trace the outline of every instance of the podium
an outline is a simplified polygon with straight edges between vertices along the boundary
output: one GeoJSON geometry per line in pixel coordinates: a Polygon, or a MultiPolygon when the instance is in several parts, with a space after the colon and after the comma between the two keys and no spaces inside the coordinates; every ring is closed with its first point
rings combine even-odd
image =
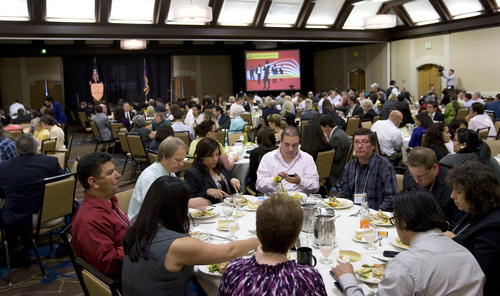
{"type": "Polygon", "coordinates": [[[102,82],[98,82],[100,83],[92,83],[90,84],[91,92],[92,97],[97,101],[101,101],[100,100],[103,96],[104,91],[104,87],[102,82]]]}

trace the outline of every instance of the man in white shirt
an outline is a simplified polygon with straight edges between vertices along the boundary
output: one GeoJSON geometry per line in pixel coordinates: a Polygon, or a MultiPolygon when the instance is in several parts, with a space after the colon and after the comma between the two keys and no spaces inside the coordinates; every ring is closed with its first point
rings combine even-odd
{"type": "Polygon", "coordinates": [[[401,112],[396,110],[394,110],[389,114],[389,118],[386,120],[379,120],[372,125],[371,131],[377,133],[378,141],[380,146],[381,154],[391,161],[396,160],[401,157],[401,150],[403,143],[402,135],[398,127],[399,127],[403,119],[403,116],[401,112]]]}
{"type": "Polygon", "coordinates": [[[333,107],[334,107],[340,104],[341,102],[341,97],[337,89],[333,89],[335,90],[331,90],[330,93],[329,98],[328,98],[333,107]]]}
{"type": "Polygon", "coordinates": [[[446,87],[451,90],[454,90],[456,79],[455,75],[454,74],[454,70],[452,69],[450,69],[448,75],[444,75],[443,71],[442,73],[441,71],[441,76],[447,80],[446,83],[446,87]]]}
{"type": "Polygon", "coordinates": [[[263,102],[262,97],[260,97],[256,92],[254,95],[254,100],[259,104],[261,105],[259,106],[263,106],[263,102]]]}
{"type": "MultiPolygon", "coordinates": [[[[483,295],[483,288],[485,281],[485,276],[476,260],[468,250],[442,233],[448,229],[448,224],[442,212],[438,203],[428,190],[418,187],[413,187],[397,193],[393,199],[393,206],[394,210],[391,222],[395,224],[398,235],[402,243],[410,246],[409,250],[399,253],[387,266],[382,280],[378,285],[377,295],[475,295],[483,295]]],[[[364,295],[362,289],[358,286],[353,267],[350,263],[342,263],[331,269],[340,282],[344,290],[344,295],[353,296],[364,295]]]]}
{"type": "Polygon", "coordinates": [[[323,107],[322,109],[323,102],[326,98],[327,100],[328,94],[326,92],[322,92],[321,94],[321,98],[318,103],[318,110],[320,114],[323,114],[323,107]]]}
{"type": "Polygon", "coordinates": [[[458,95],[458,102],[459,102],[465,105],[466,101],[466,92],[465,90],[461,90],[458,95]]]}
{"type": "Polygon", "coordinates": [[[299,95],[297,100],[298,106],[295,108],[298,110],[304,111],[305,109],[305,99],[304,95],[300,94],[299,95]]]}
{"type": "Polygon", "coordinates": [[[195,104],[192,108],[192,117],[188,118],[186,116],[185,123],[185,124],[194,129],[195,127],[203,121],[203,115],[201,115],[201,107],[199,104],[195,104]]]}
{"type": "Polygon", "coordinates": [[[175,133],[184,133],[188,132],[189,134],[190,139],[192,142],[195,138],[195,134],[192,128],[185,124],[184,123],[184,119],[183,112],[179,109],[175,109],[172,114],[175,121],[176,122],[173,122],[171,126],[175,133]]]}
{"type": "Polygon", "coordinates": [[[230,118],[232,119],[236,117],[235,113],[237,112],[235,111],[240,111],[237,113],[241,113],[245,112],[244,108],[242,104],[243,100],[242,97],[237,97],[235,103],[231,105],[230,110],[230,118]]]}
{"type": "Polygon", "coordinates": [[[470,114],[465,118],[469,122],[468,129],[475,131],[479,129],[486,128],[490,128],[488,135],[488,139],[493,140],[496,138],[496,130],[493,122],[490,116],[484,112],[484,105],[478,102],[472,104],[469,112],[470,114]]]}
{"type": "Polygon", "coordinates": [[[17,100],[15,100],[15,101],[11,106],[10,104],[9,111],[12,119],[18,118],[17,117],[18,109],[22,109],[26,111],[25,106],[22,104],[17,100]]]}
{"type": "MultiPolygon", "coordinates": [[[[165,175],[176,177],[176,173],[181,169],[184,163],[184,159],[187,154],[188,148],[181,139],[174,137],[169,137],[161,143],[158,148],[157,161],[144,170],[139,177],[136,183],[130,202],[128,210],[128,216],[130,221],[134,222],[137,216],[151,184],[158,178],[165,175]]],[[[207,199],[200,197],[190,198],[188,206],[191,208],[200,208],[211,205],[207,199]]]]}

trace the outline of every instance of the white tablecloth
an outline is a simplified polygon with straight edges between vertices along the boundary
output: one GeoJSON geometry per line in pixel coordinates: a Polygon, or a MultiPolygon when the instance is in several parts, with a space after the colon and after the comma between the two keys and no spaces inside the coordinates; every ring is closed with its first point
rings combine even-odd
{"type": "MultiPolygon", "coordinates": [[[[334,286],[334,281],[329,273],[331,267],[338,264],[336,259],[339,255],[339,250],[352,249],[362,254],[362,260],[357,262],[353,263],[355,270],[360,269],[362,264],[383,263],[378,260],[371,257],[372,256],[382,257],[383,250],[402,251],[404,250],[393,247],[388,241],[398,236],[396,230],[393,226],[389,227],[379,227],[379,230],[387,230],[389,233],[389,238],[382,240],[382,247],[377,246],[377,250],[372,251],[368,251],[363,248],[365,244],[353,241],[355,230],[359,228],[359,217],[350,217],[349,215],[355,213],[360,209],[355,205],[350,208],[336,211],[336,214],[341,216],[336,220],[336,237],[337,245],[330,256],[335,262],[331,265],[326,265],[319,262],[319,259],[323,257],[318,249],[313,248],[313,253],[318,260],[316,267],[322,276],[328,295],[342,295],[338,289],[334,286]]],[[[205,274],[195,267],[195,274],[200,283],[205,291],[209,296],[218,294],[218,289],[220,281],[220,277],[205,274]]],[[[245,216],[238,219],[239,229],[236,234],[239,240],[255,236],[248,231],[249,226],[255,227],[255,221],[256,217],[255,212],[251,212],[245,211],[245,216]]],[[[197,228],[204,232],[215,234],[221,236],[230,237],[230,233],[217,230],[217,223],[211,224],[200,224],[197,228]]],[[[210,221],[216,221],[222,217],[222,213],[221,204],[217,204],[214,211],[220,214],[216,217],[201,221],[205,222],[210,221]]],[[[372,289],[376,289],[377,285],[367,284],[359,282],[365,290],[372,289]]],[[[227,241],[216,238],[212,238],[211,243],[223,243],[227,241]]],[[[296,259],[296,251],[291,251],[292,259],[296,259]]],[[[313,239],[312,234],[309,237],[309,247],[313,239]]]]}

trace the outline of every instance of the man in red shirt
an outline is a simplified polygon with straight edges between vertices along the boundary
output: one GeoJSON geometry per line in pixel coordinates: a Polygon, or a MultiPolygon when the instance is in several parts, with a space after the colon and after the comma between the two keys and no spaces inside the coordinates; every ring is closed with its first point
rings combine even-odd
{"type": "Polygon", "coordinates": [[[115,195],[118,190],[118,179],[120,175],[111,161],[112,157],[109,153],[91,153],[81,158],[78,164],[77,171],[78,178],[85,190],[83,202],[73,220],[72,227],[72,243],[77,255],[82,258],[92,266],[118,283],[120,282],[122,265],[124,256],[122,240],[130,222],[126,214],[119,209],[117,199],[115,195]]]}

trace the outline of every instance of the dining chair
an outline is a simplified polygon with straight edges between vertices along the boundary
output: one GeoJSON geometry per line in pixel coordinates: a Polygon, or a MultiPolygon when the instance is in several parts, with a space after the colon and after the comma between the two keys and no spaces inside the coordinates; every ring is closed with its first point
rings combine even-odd
{"type": "Polygon", "coordinates": [[[36,222],[34,226],[34,235],[32,240],[35,251],[43,276],[45,276],[45,271],[41,263],[38,251],[38,244],[40,236],[47,233],[49,234],[50,247],[50,251],[53,252],[53,246],[52,231],[59,228],[65,227],[64,217],[73,214],[73,205],[77,180],[76,173],[72,173],[43,179],[43,196],[41,202],[41,206],[38,215],[36,222]]]}
{"type": "Polygon", "coordinates": [[[135,173],[137,172],[137,168],[140,164],[143,171],[145,165],[149,165],[150,163],[148,155],[145,148],[144,144],[140,135],[136,133],[127,133],[126,135],[132,158],[135,163],[133,167],[131,175],[131,179],[135,178],[135,173]]]}
{"type": "Polygon", "coordinates": [[[295,118],[298,119],[300,119],[303,111],[301,110],[296,110],[295,118]]]}
{"type": "Polygon", "coordinates": [[[480,128],[476,130],[477,133],[480,138],[484,140],[488,138],[489,132],[491,127],[483,127],[485,128],[480,128]]]}
{"type": "Polygon", "coordinates": [[[112,133],[115,143],[115,144],[120,142],[117,134],[120,129],[124,128],[124,127],[123,123],[119,122],[113,122],[115,123],[111,123],[111,129],[112,133]]]}
{"type": "Polygon", "coordinates": [[[134,190],[134,188],[132,188],[118,193],[116,193],[116,196],[118,200],[118,204],[120,209],[126,214],[128,213],[129,204],[134,190]]]}
{"type": "Polygon", "coordinates": [[[404,175],[402,174],[396,174],[396,176],[397,188],[398,192],[402,191],[404,187],[403,185],[404,175]]]}
{"type": "Polygon", "coordinates": [[[156,162],[157,160],[157,152],[149,151],[148,150],[148,155],[149,161],[151,164],[156,162]]]}
{"type": "Polygon", "coordinates": [[[377,115],[373,117],[372,123],[374,123],[379,120],[380,120],[381,116],[379,115],[377,115]]]}
{"type": "Polygon", "coordinates": [[[82,128],[82,132],[84,133],[83,142],[86,140],[89,133],[92,133],[92,128],[87,125],[88,123],[88,118],[85,112],[78,112],[79,118],[80,123],[82,128]]]}
{"type": "Polygon", "coordinates": [[[252,118],[251,117],[251,113],[243,113],[239,115],[241,116],[241,118],[245,121],[246,125],[253,126],[252,118]]]}
{"type": "Polygon", "coordinates": [[[360,123],[360,118],[356,117],[349,117],[347,121],[346,130],[346,134],[352,138],[354,134],[359,127],[360,123]]]}
{"type": "Polygon", "coordinates": [[[469,114],[469,110],[464,108],[457,110],[456,114],[456,118],[459,119],[465,119],[468,114],[469,114]]]}
{"type": "Polygon", "coordinates": [[[130,154],[130,149],[126,134],[126,132],[122,131],[118,131],[117,134],[120,141],[121,149],[122,147],[122,152],[125,156],[126,158],[124,164],[123,170],[122,171],[122,175],[123,175],[127,164],[132,157],[131,152],[130,154]]]}
{"type": "Polygon", "coordinates": [[[84,286],[90,296],[119,296],[121,295],[116,285],[113,280],[98,271],[80,257],[77,257],[75,260],[77,268],[81,269],[82,279],[83,279],[82,290],[84,286]]]}
{"type": "Polygon", "coordinates": [[[371,129],[372,126],[372,122],[370,121],[365,121],[361,122],[361,127],[369,129],[371,129]]]}
{"type": "Polygon", "coordinates": [[[500,154],[500,140],[483,140],[490,148],[492,157],[493,156],[498,156],[496,155],[500,154]]]}
{"type": "Polygon", "coordinates": [[[301,135],[304,135],[305,126],[307,125],[309,121],[308,120],[304,120],[300,122],[301,126],[301,135]]]}
{"type": "Polygon", "coordinates": [[[186,131],[185,133],[180,133],[178,132],[174,134],[174,136],[180,138],[185,144],[189,149],[190,143],[189,132],[186,131]]]}
{"type": "Polygon", "coordinates": [[[494,121],[494,124],[496,132],[496,139],[499,139],[500,133],[500,121],[494,121]]]}
{"type": "Polygon", "coordinates": [[[243,136],[245,140],[244,139],[245,143],[247,139],[247,135],[245,133],[241,133],[231,134],[228,133],[228,146],[233,146],[235,142],[236,142],[241,138],[239,137],[243,136]]]}
{"type": "MultiPolygon", "coordinates": [[[[333,150],[318,152],[318,153],[316,161],[317,171],[319,176],[320,184],[319,183],[320,187],[325,187],[328,182],[330,175],[335,152],[334,148],[333,150]]],[[[329,189],[325,188],[327,194],[329,193],[329,189]]]]}
{"type": "Polygon", "coordinates": [[[41,154],[47,154],[48,152],[52,152],[56,151],[56,147],[57,139],[56,137],[51,137],[53,138],[50,138],[42,140],[41,149],[41,154]]]}
{"type": "MultiPolygon", "coordinates": [[[[90,121],[90,125],[92,129],[94,137],[94,140],[96,140],[96,145],[94,151],[95,152],[96,152],[99,144],[102,144],[101,150],[106,151],[107,148],[110,147],[111,143],[114,143],[114,139],[107,141],[105,141],[103,140],[99,130],[96,123],[94,121],[90,121]]],[[[114,154],[114,145],[113,148],[112,154],[114,154]]]]}
{"type": "Polygon", "coordinates": [[[226,131],[218,131],[216,136],[217,142],[218,140],[220,144],[221,143],[224,147],[225,146],[226,138],[226,131]]]}
{"type": "Polygon", "coordinates": [[[18,129],[16,130],[12,130],[8,132],[15,138],[13,139],[16,139],[24,133],[22,129],[18,129]]]}
{"type": "Polygon", "coordinates": [[[89,294],[86,288],[83,278],[81,270],[77,265],[76,260],[77,256],[78,257],[71,243],[72,237],[72,224],[70,223],[60,232],[60,236],[63,242],[63,246],[65,247],[68,252],[69,257],[81,286],[84,293],[84,295],[89,296],[89,294]]]}

